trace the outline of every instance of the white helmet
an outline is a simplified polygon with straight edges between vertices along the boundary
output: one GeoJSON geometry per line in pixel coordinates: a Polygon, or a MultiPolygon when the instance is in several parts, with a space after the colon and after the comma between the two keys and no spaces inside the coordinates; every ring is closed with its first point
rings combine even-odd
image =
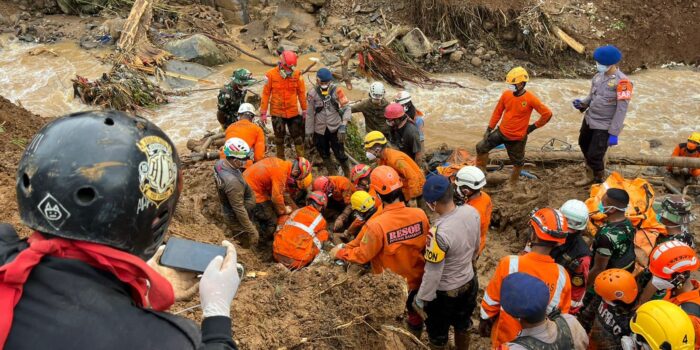
{"type": "Polygon", "coordinates": [[[385,93],[385,88],[383,84],[383,83],[377,81],[372,83],[369,88],[369,94],[370,98],[376,99],[380,99],[384,97],[385,93]]]}
{"type": "Polygon", "coordinates": [[[585,203],[579,200],[572,199],[565,202],[560,209],[560,210],[564,215],[567,219],[568,227],[575,230],[583,230],[586,228],[589,217],[589,212],[588,208],[585,203]]]}
{"type": "Polygon", "coordinates": [[[473,190],[478,190],[484,187],[486,183],[486,178],[484,174],[478,167],[472,166],[465,166],[460,169],[456,174],[455,180],[455,184],[457,187],[466,186],[473,190]]]}
{"type": "Polygon", "coordinates": [[[396,102],[402,105],[404,105],[410,102],[411,102],[411,96],[409,92],[404,90],[405,91],[400,91],[396,96],[394,100],[394,102],[396,102]]]}
{"type": "Polygon", "coordinates": [[[256,113],[254,106],[252,104],[248,103],[242,103],[239,108],[236,114],[251,113],[254,117],[256,113]]]}
{"type": "Polygon", "coordinates": [[[251,150],[248,144],[243,140],[239,138],[234,137],[229,139],[225,142],[224,149],[224,153],[227,158],[234,158],[244,160],[249,159],[251,154],[251,150]]]}

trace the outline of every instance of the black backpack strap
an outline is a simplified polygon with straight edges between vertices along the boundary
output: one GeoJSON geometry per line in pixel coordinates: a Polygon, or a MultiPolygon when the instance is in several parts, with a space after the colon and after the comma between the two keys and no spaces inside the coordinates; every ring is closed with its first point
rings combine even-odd
{"type": "Polygon", "coordinates": [[[679,306],[689,315],[695,316],[700,318],[700,305],[694,302],[689,301],[681,304],[679,306]]]}

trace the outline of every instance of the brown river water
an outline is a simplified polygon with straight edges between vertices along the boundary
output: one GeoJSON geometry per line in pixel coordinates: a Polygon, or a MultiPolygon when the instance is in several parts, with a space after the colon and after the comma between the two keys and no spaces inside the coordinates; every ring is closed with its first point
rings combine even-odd
{"type": "MultiPolygon", "coordinates": [[[[35,113],[47,117],[92,109],[73,98],[71,80],[77,74],[93,79],[107,71],[109,66],[101,63],[97,57],[108,52],[82,50],[73,43],[42,45],[8,42],[6,38],[0,38],[0,94],[35,113]],[[36,48],[50,49],[54,54],[29,55],[36,48]]],[[[635,86],[633,99],[628,112],[620,142],[611,152],[633,154],[669,154],[675,143],[681,142],[694,130],[700,130],[700,73],[687,70],[653,69],[629,75],[635,86]],[[650,149],[648,140],[656,139],[662,142],[662,147],[650,149]]],[[[463,146],[471,149],[484,132],[493,109],[501,93],[506,87],[505,83],[491,82],[467,73],[437,76],[442,79],[457,81],[468,88],[464,89],[446,86],[432,88],[408,87],[415,105],[426,114],[426,146],[433,147],[445,143],[451,146],[463,146]]],[[[575,97],[584,97],[590,87],[590,79],[534,79],[528,84],[528,88],[553,110],[554,116],[546,126],[531,135],[528,149],[538,149],[552,137],[576,145],[582,115],[570,105],[575,97]]],[[[148,117],[164,129],[179,146],[183,146],[188,138],[199,138],[204,132],[219,127],[215,117],[217,91],[192,92],[189,96],[172,97],[170,104],[159,107],[148,117]]],[[[216,83],[212,85],[200,84],[195,89],[216,87],[225,83],[234,68],[245,67],[261,78],[268,68],[242,55],[235,63],[218,67],[206,79],[216,83]]],[[[354,89],[348,93],[351,100],[358,100],[365,97],[369,82],[362,80],[353,80],[354,89]]],[[[300,67],[308,67],[310,54],[300,60],[300,67]]],[[[251,89],[259,94],[263,85],[257,85],[251,89]]],[[[397,90],[389,87],[388,92],[391,97],[397,90]]],[[[307,74],[307,87],[314,75],[307,74]]]]}

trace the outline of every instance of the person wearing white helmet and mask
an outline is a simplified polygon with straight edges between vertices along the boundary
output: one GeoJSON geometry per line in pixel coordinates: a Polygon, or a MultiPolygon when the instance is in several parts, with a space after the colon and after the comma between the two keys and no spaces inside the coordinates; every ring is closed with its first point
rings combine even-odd
{"type": "MultiPolygon", "coordinates": [[[[225,133],[225,141],[235,137],[243,140],[251,148],[252,156],[246,163],[241,171],[250,166],[255,162],[259,161],[265,157],[266,145],[265,134],[262,128],[251,120],[257,115],[253,105],[249,103],[242,103],[238,110],[238,120],[226,128],[225,133]]],[[[220,154],[221,160],[226,158],[222,147],[220,154]]]]}
{"type": "Polygon", "coordinates": [[[417,109],[412,102],[412,97],[408,91],[403,90],[398,93],[395,97],[394,102],[401,104],[404,108],[404,111],[415,124],[418,129],[422,148],[424,143],[425,138],[424,133],[424,113],[417,109]]]}
{"type": "Polygon", "coordinates": [[[366,132],[378,131],[385,135],[389,135],[389,127],[385,121],[384,112],[389,103],[385,98],[385,86],[380,82],[373,82],[370,86],[368,95],[369,97],[355,104],[351,105],[351,113],[360,113],[364,116],[366,132]]]}
{"type": "Polygon", "coordinates": [[[472,166],[465,166],[457,172],[454,179],[455,187],[456,202],[460,204],[467,204],[473,207],[479,212],[481,225],[480,236],[480,244],[477,256],[480,255],[485,247],[489,225],[490,225],[493,206],[492,205],[491,197],[481,189],[487,184],[485,175],[478,167],[472,166]]]}
{"type": "Polygon", "coordinates": [[[564,244],[555,248],[551,251],[550,255],[555,261],[566,269],[571,279],[572,289],[571,295],[572,299],[570,314],[576,315],[583,304],[583,300],[586,289],[586,281],[588,277],[591,261],[591,252],[588,244],[583,237],[587,230],[589,212],[585,203],[579,200],[571,199],[563,204],[560,210],[566,218],[568,223],[569,233],[564,244]]]}
{"type": "Polygon", "coordinates": [[[226,141],[223,150],[226,158],[217,161],[214,168],[218,195],[230,230],[229,234],[235,235],[243,233],[248,237],[248,244],[253,245],[257,244],[259,239],[259,233],[251,219],[251,214],[252,210],[255,206],[255,197],[253,191],[243,178],[241,170],[252,156],[252,152],[249,146],[244,140],[234,137],[226,141]]]}

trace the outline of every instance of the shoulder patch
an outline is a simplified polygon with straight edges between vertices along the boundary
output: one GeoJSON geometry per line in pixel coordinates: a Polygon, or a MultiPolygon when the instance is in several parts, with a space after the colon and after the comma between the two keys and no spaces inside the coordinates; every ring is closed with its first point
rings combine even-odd
{"type": "Polygon", "coordinates": [[[627,79],[623,79],[618,83],[617,90],[617,100],[631,100],[633,87],[632,83],[628,80],[627,79]]]}
{"type": "Polygon", "coordinates": [[[438,243],[436,235],[437,233],[437,227],[432,227],[429,231],[427,238],[426,245],[426,249],[424,255],[425,260],[432,263],[438,263],[444,260],[445,253],[438,243]]]}

